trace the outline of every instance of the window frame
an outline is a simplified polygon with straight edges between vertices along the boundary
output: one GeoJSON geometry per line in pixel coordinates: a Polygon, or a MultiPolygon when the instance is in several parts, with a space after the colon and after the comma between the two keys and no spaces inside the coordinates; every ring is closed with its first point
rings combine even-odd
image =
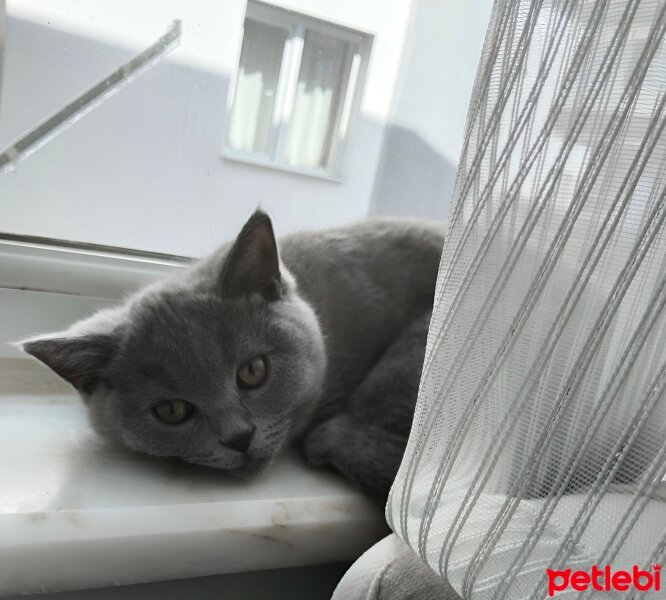
{"type": "Polygon", "coordinates": [[[280,6],[255,0],[248,0],[243,20],[242,31],[236,56],[236,67],[232,75],[227,96],[226,113],[221,154],[223,159],[316,178],[341,183],[345,181],[350,140],[356,127],[365,87],[366,77],[370,61],[374,38],[373,34],[329,20],[325,20],[280,6]],[[346,114],[345,134],[336,145],[330,145],[328,150],[334,150],[335,156],[329,168],[315,168],[287,164],[280,157],[288,129],[291,115],[283,120],[272,135],[270,155],[250,150],[240,150],[228,144],[228,135],[231,122],[245,30],[245,21],[248,19],[288,31],[280,67],[274,112],[285,110],[284,106],[293,103],[301,64],[306,32],[310,31],[354,44],[358,52],[350,52],[346,60],[349,65],[350,76],[345,80],[341,106],[336,117],[335,132],[339,132],[342,115],[346,114]],[[360,57],[355,72],[352,65],[356,54],[360,57]],[[350,92],[350,84],[353,80],[353,88],[350,92]]]}

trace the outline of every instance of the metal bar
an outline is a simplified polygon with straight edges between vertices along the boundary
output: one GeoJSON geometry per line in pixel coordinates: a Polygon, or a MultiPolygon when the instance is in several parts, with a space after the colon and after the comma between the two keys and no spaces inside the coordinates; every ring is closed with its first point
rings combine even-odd
{"type": "Polygon", "coordinates": [[[15,169],[15,164],[29,156],[61,132],[98,106],[160,60],[164,55],[178,44],[181,34],[181,21],[175,19],[167,32],[148,48],[114,71],[108,76],[84,92],[10,145],[0,156],[0,174],[15,169]]]}

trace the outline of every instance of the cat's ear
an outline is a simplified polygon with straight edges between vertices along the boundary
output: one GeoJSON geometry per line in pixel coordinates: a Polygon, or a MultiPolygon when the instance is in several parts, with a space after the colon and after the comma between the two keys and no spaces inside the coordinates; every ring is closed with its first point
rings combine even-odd
{"type": "Polygon", "coordinates": [[[268,300],[276,300],[279,296],[282,285],[277,247],[271,221],[268,215],[260,210],[256,210],[244,226],[230,250],[224,264],[220,278],[220,287],[222,295],[226,297],[235,297],[258,293],[268,300]]]}
{"type": "Polygon", "coordinates": [[[116,341],[111,335],[101,334],[90,334],[70,337],[63,335],[53,337],[41,337],[25,341],[20,344],[23,350],[39,360],[80,391],[89,391],[99,378],[103,370],[113,356],[116,350],[116,341]]]}

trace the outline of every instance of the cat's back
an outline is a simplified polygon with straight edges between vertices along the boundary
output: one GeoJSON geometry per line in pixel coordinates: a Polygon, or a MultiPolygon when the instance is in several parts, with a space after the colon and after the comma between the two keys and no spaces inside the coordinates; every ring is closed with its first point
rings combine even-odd
{"type": "Polygon", "coordinates": [[[310,231],[298,232],[281,237],[278,241],[280,256],[287,266],[301,261],[328,262],[335,260],[373,260],[381,255],[384,260],[399,260],[416,255],[440,255],[443,243],[446,224],[442,221],[431,221],[420,219],[409,219],[384,217],[368,219],[346,226],[310,231]]]}
{"type": "Polygon", "coordinates": [[[348,226],[289,235],[278,240],[281,259],[296,278],[300,289],[316,302],[351,302],[369,304],[380,309],[390,298],[391,306],[400,309],[420,303],[421,299],[431,300],[434,289],[446,227],[446,223],[416,219],[380,218],[371,219],[348,226]]]}
{"type": "MultiPolygon", "coordinates": [[[[280,259],[296,279],[300,292],[320,308],[325,308],[325,304],[340,302],[352,302],[365,309],[381,306],[390,295],[392,307],[402,308],[419,304],[421,298],[431,299],[434,289],[446,227],[444,221],[385,217],[368,219],[351,225],[319,230],[298,232],[279,237],[277,242],[280,259]]],[[[155,293],[198,290],[206,292],[215,285],[231,245],[227,242],[206,258],[194,263],[189,267],[144,289],[132,299],[136,302],[155,293]]]]}

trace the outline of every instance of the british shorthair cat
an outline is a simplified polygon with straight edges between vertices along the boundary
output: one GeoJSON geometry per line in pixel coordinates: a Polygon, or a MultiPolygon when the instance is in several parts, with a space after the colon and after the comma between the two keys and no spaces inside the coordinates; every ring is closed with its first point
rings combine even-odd
{"type": "Polygon", "coordinates": [[[77,388],[89,412],[91,424],[101,434],[133,450],[156,456],[170,457],[243,475],[261,471],[288,443],[301,447],[310,463],[333,466],[374,499],[385,501],[409,436],[443,240],[443,225],[421,221],[393,219],[372,220],[347,227],[286,236],[276,243],[270,218],[259,210],[251,216],[234,243],[129,297],[120,307],[104,310],[60,333],[37,337],[23,343],[24,349],[77,388]]]}

